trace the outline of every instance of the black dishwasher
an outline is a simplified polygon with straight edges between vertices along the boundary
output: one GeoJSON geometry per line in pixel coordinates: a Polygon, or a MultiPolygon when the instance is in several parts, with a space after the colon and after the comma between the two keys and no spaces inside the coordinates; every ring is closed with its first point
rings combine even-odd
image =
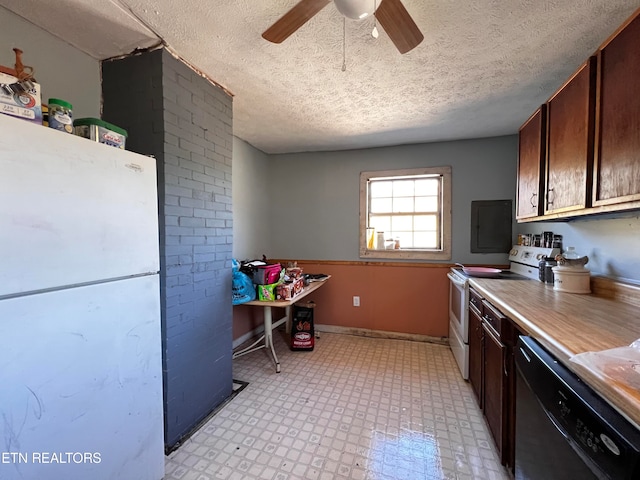
{"type": "Polygon", "coordinates": [[[517,370],[515,459],[515,476],[516,480],[624,479],[640,479],[640,432],[579,378],[562,365],[538,343],[530,337],[520,336],[516,347],[515,358],[517,370]]]}

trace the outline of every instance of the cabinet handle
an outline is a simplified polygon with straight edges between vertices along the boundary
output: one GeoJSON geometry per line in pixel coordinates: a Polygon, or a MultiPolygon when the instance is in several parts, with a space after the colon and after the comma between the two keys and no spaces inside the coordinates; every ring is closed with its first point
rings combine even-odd
{"type": "Polygon", "coordinates": [[[533,199],[537,197],[537,193],[532,193],[530,200],[531,206],[531,207],[535,208],[537,205],[537,201],[535,204],[533,199]]]}
{"type": "Polygon", "coordinates": [[[554,188],[552,187],[548,189],[547,194],[547,203],[548,205],[552,205],[555,197],[554,188]],[[553,193],[553,198],[551,198],[551,194],[553,193]]]}

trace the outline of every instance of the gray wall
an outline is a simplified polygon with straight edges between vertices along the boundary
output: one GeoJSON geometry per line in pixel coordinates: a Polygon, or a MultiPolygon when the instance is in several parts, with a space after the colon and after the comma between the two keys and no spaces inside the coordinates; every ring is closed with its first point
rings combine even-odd
{"type": "Polygon", "coordinates": [[[361,150],[275,155],[269,157],[270,187],[270,239],[268,256],[277,258],[327,260],[359,260],[359,175],[361,171],[448,165],[452,165],[452,261],[466,263],[507,263],[507,254],[470,254],[471,201],[514,199],[517,158],[517,136],[500,137],[361,150]]]}
{"type": "Polygon", "coordinates": [[[140,55],[103,63],[104,119],[128,130],[133,141],[129,146],[144,154],[155,154],[158,162],[160,229],[161,280],[165,421],[165,442],[169,450],[190,433],[198,424],[230,395],[232,382],[231,356],[232,340],[231,279],[232,229],[231,192],[232,120],[232,99],[221,89],[213,85],[164,50],[158,50],[140,55]]]}
{"type": "Polygon", "coordinates": [[[41,86],[42,102],[47,103],[50,97],[63,99],[73,104],[73,114],[75,118],[90,117],[100,117],[100,65],[98,61],[0,6],[0,64],[11,67],[15,64],[15,56],[12,47],[20,48],[23,52],[23,63],[34,67],[34,76],[41,86]]]}
{"type": "Polygon", "coordinates": [[[586,218],[564,223],[563,222],[523,224],[519,226],[518,233],[540,233],[544,231],[552,231],[563,236],[563,246],[575,246],[577,252],[581,255],[586,255],[590,258],[587,266],[593,273],[615,278],[633,283],[640,284],[640,212],[634,212],[615,216],[586,218]]]}
{"type": "Polygon", "coordinates": [[[263,254],[268,254],[271,231],[270,226],[272,217],[274,213],[270,205],[269,194],[272,189],[269,180],[269,170],[271,166],[268,155],[252,146],[248,143],[234,136],[233,143],[233,210],[234,224],[233,257],[242,260],[261,258],[263,254]]]}

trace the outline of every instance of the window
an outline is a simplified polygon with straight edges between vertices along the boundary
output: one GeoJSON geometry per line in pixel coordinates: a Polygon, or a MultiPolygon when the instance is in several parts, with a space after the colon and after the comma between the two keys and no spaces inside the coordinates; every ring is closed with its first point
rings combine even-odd
{"type": "Polygon", "coordinates": [[[451,256],[451,166],[374,172],[362,172],[360,177],[360,257],[442,260],[449,260],[451,256]],[[384,240],[383,245],[378,245],[379,238],[384,240]]]}

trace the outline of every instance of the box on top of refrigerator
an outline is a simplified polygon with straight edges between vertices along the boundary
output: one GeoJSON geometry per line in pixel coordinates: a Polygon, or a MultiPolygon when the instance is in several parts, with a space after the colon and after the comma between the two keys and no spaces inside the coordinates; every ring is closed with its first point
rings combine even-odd
{"type": "Polygon", "coordinates": [[[20,81],[15,77],[11,75],[0,73],[0,112],[12,116],[30,121],[42,125],[42,109],[40,84],[28,80],[20,81]]]}
{"type": "Polygon", "coordinates": [[[104,144],[125,150],[125,143],[128,135],[126,130],[97,118],[82,118],[74,120],[74,133],[79,136],[104,144]]]}

